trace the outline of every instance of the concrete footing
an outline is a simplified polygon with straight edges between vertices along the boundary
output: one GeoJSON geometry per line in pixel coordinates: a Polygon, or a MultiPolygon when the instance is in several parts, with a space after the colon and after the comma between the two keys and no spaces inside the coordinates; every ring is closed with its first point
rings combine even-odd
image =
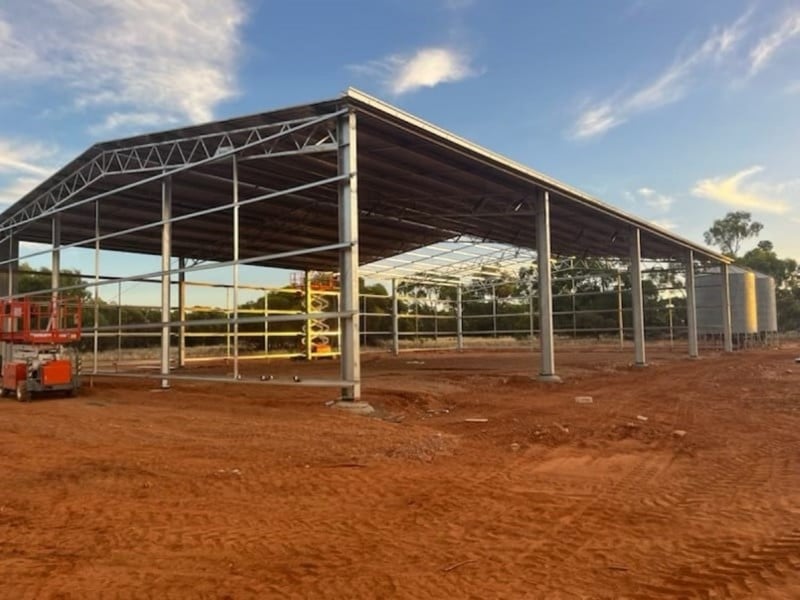
{"type": "Polygon", "coordinates": [[[539,374],[536,378],[537,381],[549,383],[562,383],[562,379],[558,375],[552,374],[539,374]]]}
{"type": "Polygon", "coordinates": [[[354,401],[340,400],[330,405],[334,408],[346,411],[354,414],[363,415],[370,415],[375,412],[374,408],[369,403],[362,401],[354,401]]]}

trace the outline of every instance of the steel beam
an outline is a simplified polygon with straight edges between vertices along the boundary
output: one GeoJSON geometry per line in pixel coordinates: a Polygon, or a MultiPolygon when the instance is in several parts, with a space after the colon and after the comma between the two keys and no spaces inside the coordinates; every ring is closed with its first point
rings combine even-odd
{"type": "Polygon", "coordinates": [[[358,401],[361,395],[360,344],[358,310],[359,276],[359,255],[358,232],[359,220],[358,201],[356,115],[352,110],[338,119],[338,174],[346,177],[340,181],[338,190],[339,242],[346,245],[340,251],[339,258],[341,311],[346,315],[342,317],[341,332],[341,379],[353,383],[342,388],[342,401],[358,401]]]}
{"type": "Polygon", "coordinates": [[[630,272],[632,295],[632,320],[634,343],[635,366],[646,366],[644,319],[641,259],[641,240],[639,228],[633,228],[631,232],[630,247],[630,272]]]}
{"type": "Polygon", "coordinates": [[[721,265],[721,285],[722,301],[721,305],[722,315],[723,334],[724,352],[733,352],[732,322],[730,288],[729,281],[729,266],[723,262],[721,265]]]}
{"type": "Polygon", "coordinates": [[[38,196],[0,224],[1,232],[65,209],[66,204],[73,206],[121,192],[205,164],[224,160],[237,153],[260,146],[266,147],[268,155],[279,152],[283,155],[306,152],[306,148],[323,145],[333,148],[333,131],[326,124],[344,113],[346,108],[322,116],[267,124],[231,132],[225,132],[106,150],[38,196]],[[95,196],[70,203],[74,197],[108,175],[141,173],[145,175],[155,171],[155,174],[95,196]],[[286,148],[275,144],[286,141],[286,148]]]}
{"type": "Polygon", "coordinates": [[[696,292],[695,281],[694,258],[694,252],[689,250],[685,265],[686,273],[686,279],[685,283],[686,291],[688,338],[688,353],[691,358],[695,358],[699,356],[698,347],[697,314],[696,305],[696,292]]]}
{"type": "Polygon", "coordinates": [[[163,377],[161,381],[161,389],[168,389],[170,385],[168,377],[170,372],[170,328],[169,324],[171,320],[170,310],[171,306],[170,289],[171,284],[170,277],[170,268],[172,241],[172,223],[171,219],[172,211],[172,179],[168,177],[162,180],[162,229],[161,274],[161,319],[162,323],[161,334],[161,341],[160,372],[163,377]]]}
{"type": "Polygon", "coordinates": [[[555,374],[553,321],[553,313],[550,234],[550,215],[549,192],[543,189],[539,197],[536,219],[537,269],[538,276],[541,365],[538,380],[549,381],[557,382],[562,380],[555,374]]]}

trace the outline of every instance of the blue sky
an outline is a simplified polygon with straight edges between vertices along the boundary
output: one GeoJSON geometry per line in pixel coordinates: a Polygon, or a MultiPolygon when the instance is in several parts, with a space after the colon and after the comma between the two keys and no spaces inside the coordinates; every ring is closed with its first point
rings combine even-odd
{"type": "Polygon", "coordinates": [[[800,258],[800,81],[800,3],[796,0],[751,1],[727,0],[628,0],[539,2],[472,0],[170,0],[0,0],[0,203],[9,204],[90,144],[106,139],[333,97],[351,84],[474,141],[593,194],[608,202],[699,242],[713,220],[732,210],[749,210],[765,227],[761,238],[773,240],[779,255],[800,258]]]}

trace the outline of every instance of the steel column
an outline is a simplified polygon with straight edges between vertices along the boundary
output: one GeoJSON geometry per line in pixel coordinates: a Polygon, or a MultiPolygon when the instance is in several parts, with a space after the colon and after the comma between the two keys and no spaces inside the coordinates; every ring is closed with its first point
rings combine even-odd
{"type": "MultiPolygon", "coordinates": [[[[19,242],[16,236],[10,233],[8,237],[8,245],[4,244],[0,250],[0,260],[7,261],[5,273],[0,273],[0,278],[5,279],[0,287],[0,294],[4,294],[10,297],[16,294],[18,287],[17,277],[18,273],[19,242]]],[[[0,342],[0,351],[2,354],[2,360],[6,361],[12,358],[6,354],[11,347],[5,342],[0,342]]],[[[8,320],[2,319],[2,329],[7,332],[12,325],[8,320]]]]}
{"type": "Polygon", "coordinates": [[[351,401],[359,400],[361,395],[360,350],[358,307],[359,273],[359,259],[358,234],[359,224],[357,170],[356,115],[352,110],[338,119],[337,125],[338,135],[338,173],[347,177],[340,181],[338,190],[339,242],[350,244],[341,249],[339,255],[341,312],[347,315],[342,318],[341,335],[341,379],[351,383],[342,388],[342,400],[351,401]]]}
{"type": "Polygon", "coordinates": [[[232,268],[233,290],[233,343],[234,347],[233,362],[233,374],[234,378],[239,378],[239,287],[240,229],[239,184],[237,154],[232,155],[232,184],[233,206],[232,210],[233,244],[232,268]]]}
{"type": "Polygon", "coordinates": [[[308,316],[311,312],[311,305],[313,289],[312,290],[311,272],[307,269],[304,273],[304,286],[305,308],[305,315],[306,313],[304,342],[305,348],[305,357],[308,361],[312,360],[312,333],[311,320],[308,316]]]}
{"type": "Polygon", "coordinates": [[[630,249],[630,272],[632,295],[632,321],[634,342],[635,366],[646,366],[646,360],[644,330],[644,318],[641,261],[641,238],[639,229],[635,228],[631,230],[630,249]]]}
{"type": "Polygon", "coordinates": [[[694,358],[698,357],[698,339],[697,322],[696,299],[695,277],[694,264],[694,255],[693,251],[689,250],[685,268],[686,270],[686,279],[685,283],[686,289],[686,301],[688,336],[688,352],[690,357],[694,358]]]}
{"type": "Polygon", "coordinates": [[[721,269],[722,317],[723,330],[724,352],[733,352],[731,302],[729,280],[729,268],[727,264],[722,264],[721,269]]]}
{"type": "Polygon", "coordinates": [[[95,204],[95,233],[94,256],[94,320],[93,343],[93,359],[92,372],[96,374],[98,370],[99,336],[99,299],[100,245],[100,204],[98,200],[95,204]]]}
{"type": "Polygon", "coordinates": [[[539,197],[538,208],[536,216],[537,270],[538,276],[541,367],[538,379],[545,381],[561,381],[555,373],[554,352],[553,315],[550,232],[549,192],[543,191],[539,197]]]}
{"type": "Polygon", "coordinates": [[[162,271],[161,278],[161,319],[162,323],[161,338],[160,374],[165,377],[161,379],[161,389],[169,389],[170,357],[170,328],[169,323],[171,319],[170,311],[171,307],[170,286],[171,286],[170,267],[172,247],[171,225],[172,205],[172,178],[167,176],[162,182],[162,234],[161,267],[162,271]]]}
{"type": "Polygon", "coordinates": [[[392,278],[392,351],[394,356],[399,356],[399,314],[398,299],[397,280],[392,278]]]}
{"type": "Polygon", "coordinates": [[[456,323],[457,329],[457,351],[462,352],[464,348],[463,329],[463,291],[460,282],[457,287],[456,323]]]}
{"type": "Polygon", "coordinates": [[[51,286],[52,300],[54,304],[54,308],[59,295],[61,262],[61,215],[57,214],[53,216],[51,223],[52,230],[51,274],[51,286]]]}
{"type": "Polygon", "coordinates": [[[624,349],[624,325],[623,308],[622,285],[621,273],[617,273],[617,310],[619,343],[620,349],[624,349]]]}
{"type": "Polygon", "coordinates": [[[178,331],[178,367],[183,368],[186,364],[186,327],[185,323],[186,319],[186,287],[185,272],[186,262],[184,257],[179,257],[178,290],[178,308],[180,325],[178,331]]]}

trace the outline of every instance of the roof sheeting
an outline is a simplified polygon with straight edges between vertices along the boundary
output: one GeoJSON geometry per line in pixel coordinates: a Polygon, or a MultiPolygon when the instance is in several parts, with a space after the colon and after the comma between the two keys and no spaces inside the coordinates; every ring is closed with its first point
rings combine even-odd
{"type": "MultiPolygon", "coordinates": [[[[660,259],[683,258],[690,249],[700,258],[729,262],[726,257],[621,211],[560,182],[467,141],[352,88],[337,99],[98,144],[87,150],[0,215],[0,230],[14,229],[19,240],[48,243],[51,237],[49,218],[34,218],[62,205],[61,243],[93,247],[95,198],[99,198],[101,248],[160,255],[161,172],[173,171],[173,215],[184,219],[172,224],[173,256],[212,261],[230,261],[233,230],[229,209],[232,186],[231,152],[236,151],[239,166],[240,214],[240,256],[244,259],[338,242],[337,156],[335,149],[335,120],[344,109],[357,111],[359,207],[359,251],[362,265],[461,236],[535,250],[534,219],[537,194],[546,189],[551,196],[551,246],[557,255],[627,257],[629,235],[635,227],[641,231],[643,257],[660,259]],[[119,237],[113,233],[133,230],[119,237]]],[[[337,270],[338,249],[287,257],[268,263],[272,266],[300,269],[337,270]]]]}

